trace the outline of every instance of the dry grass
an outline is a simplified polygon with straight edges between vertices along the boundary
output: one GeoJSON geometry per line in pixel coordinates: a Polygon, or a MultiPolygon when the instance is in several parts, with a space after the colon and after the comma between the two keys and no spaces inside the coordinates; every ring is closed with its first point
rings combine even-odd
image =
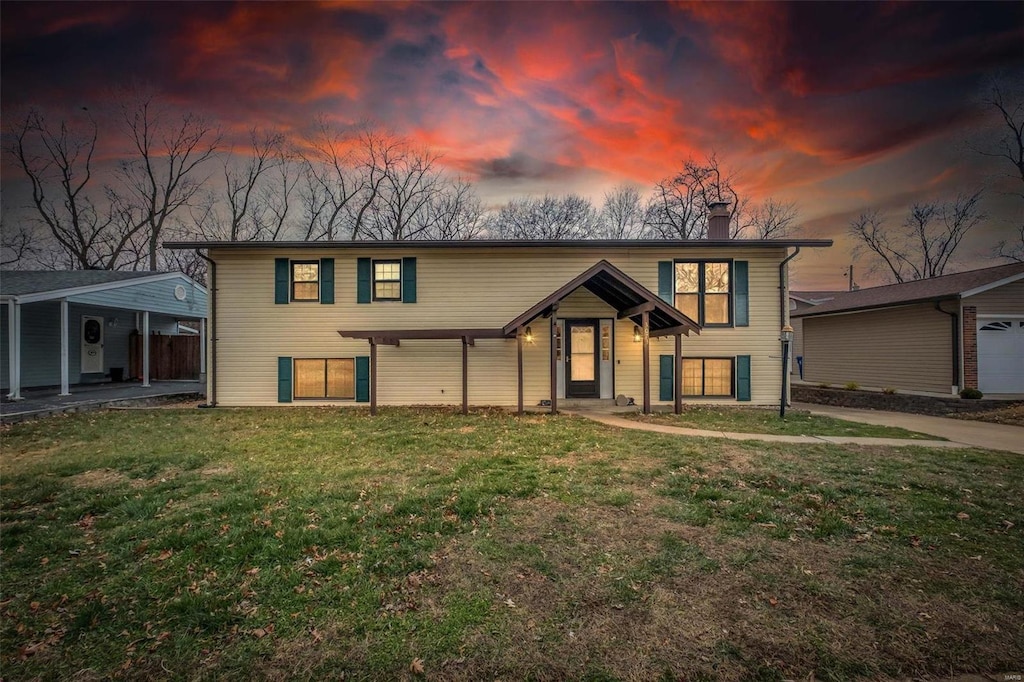
{"type": "Polygon", "coordinates": [[[1005,671],[1024,658],[1024,564],[1021,539],[1024,474],[1020,457],[977,451],[781,445],[691,439],[604,427],[579,418],[536,416],[520,419],[498,411],[384,410],[376,420],[354,410],[194,410],[99,413],[18,426],[5,434],[2,464],[0,634],[4,679],[331,679],[744,680],[894,678],[1005,671]]]}

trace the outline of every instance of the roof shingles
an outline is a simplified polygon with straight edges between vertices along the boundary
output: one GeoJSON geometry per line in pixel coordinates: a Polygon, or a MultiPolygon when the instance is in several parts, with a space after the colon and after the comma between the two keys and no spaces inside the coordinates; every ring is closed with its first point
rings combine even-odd
{"type": "Polygon", "coordinates": [[[1024,274],[1024,262],[1005,265],[931,278],[834,294],[834,298],[811,308],[792,313],[792,317],[807,317],[825,314],[886,307],[916,302],[955,297],[964,292],[1014,276],[1024,274]]]}

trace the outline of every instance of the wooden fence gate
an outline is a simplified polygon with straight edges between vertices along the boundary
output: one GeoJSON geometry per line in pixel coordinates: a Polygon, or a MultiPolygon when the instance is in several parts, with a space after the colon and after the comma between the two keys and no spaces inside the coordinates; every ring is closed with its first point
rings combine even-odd
{"type": "MultiPolygon", "coordinates": [[[[150,380],[197,380],[200,376],[200,335],[150,335],[150,380]]],[[[142,345],[143,337],[133,332],[130,336],[129,355],[131,378],[142,378],[142,345]]]]}

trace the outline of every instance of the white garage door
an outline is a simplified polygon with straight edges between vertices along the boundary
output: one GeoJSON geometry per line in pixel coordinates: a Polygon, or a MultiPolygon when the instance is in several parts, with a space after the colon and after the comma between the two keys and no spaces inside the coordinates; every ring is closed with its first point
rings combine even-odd
{"type": "Polygon", "coordinates": [[[986,394],[1013,393],[1024,393],[1024,320],[1008,320],[986,319],[978,322],[978,371],[979,389],[986,394]]]}

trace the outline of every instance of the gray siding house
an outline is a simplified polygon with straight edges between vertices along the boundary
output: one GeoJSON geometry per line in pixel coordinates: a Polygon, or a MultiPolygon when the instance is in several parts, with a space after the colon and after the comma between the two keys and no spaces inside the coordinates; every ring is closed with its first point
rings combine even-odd
{"type": "Polygon", "coordinates": [[[0,271],[0,301],[5,309],[0,317],[0,386],[10,399],[19,399],[21,388],[60,387],[62,395],[69,394],[72,385],[102,382],[119,376],[141,380],[148,386],[150,365],[149,344],[140,344],[142,353],[139,376],[130,376],[129,345],[133,332],[148,338],[152,334],[172,335],[198,332],[202,338],[200,366],[205,364],[205,323],[207,312],[207,290],[183,273],[129,272],[90,270],[86,271],[0,271]]]}
{"type": "Polygon", "coordinates": [[[1024,395],[1024,263],[1015,263],[926,279],[832,294],[831,300],[806,299],[816,303],[793,310],[791,318],[802,322],[803,381],[841,386],[851,381],[870,389],[894,388],[903,391],[945,394],[957,393],[962,388],[977,388],[987,395],[1024,395]]]}

